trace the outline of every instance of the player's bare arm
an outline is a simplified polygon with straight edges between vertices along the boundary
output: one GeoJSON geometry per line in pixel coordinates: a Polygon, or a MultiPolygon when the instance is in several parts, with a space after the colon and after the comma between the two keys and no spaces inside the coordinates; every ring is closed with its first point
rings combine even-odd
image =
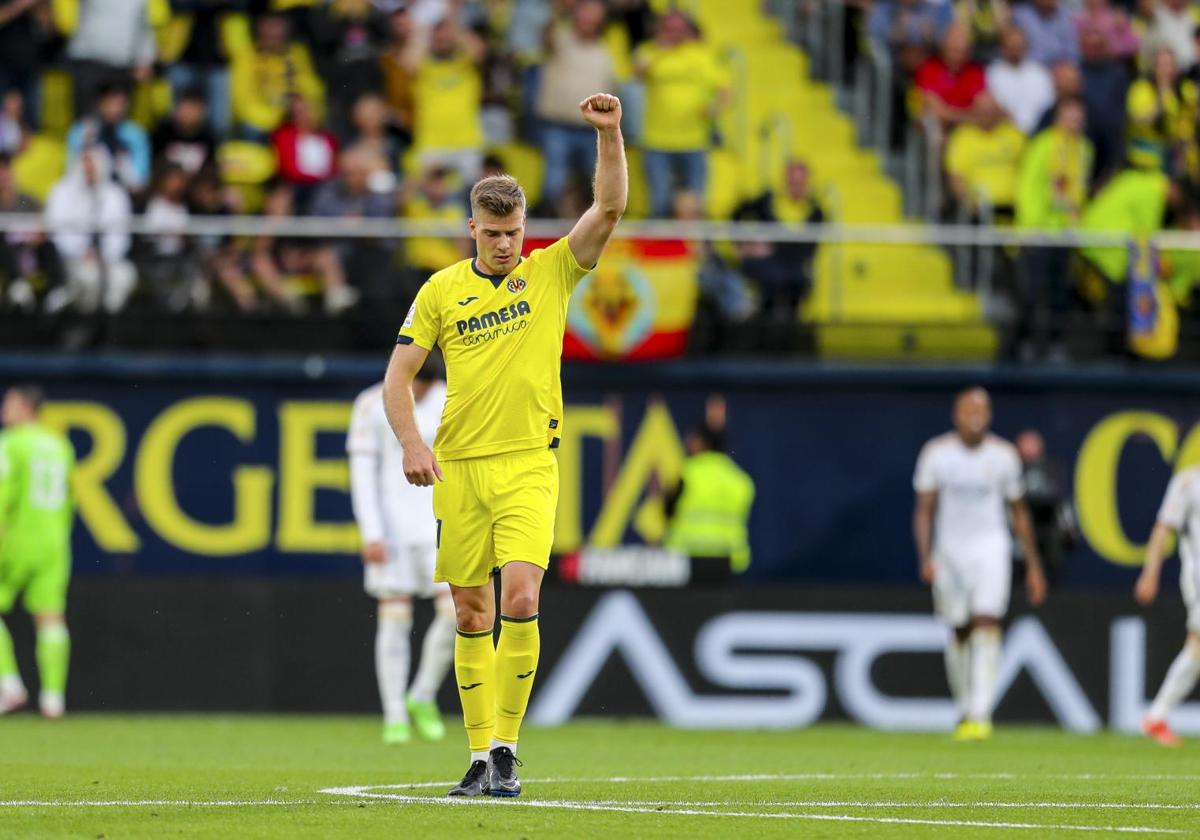
{"type": "Polygon", "coordinates": [[[431,486],[435,480],[441,480],[443,476],[437,460],[422,438],[416,422],[412,385],[417,373],[425,362],[429,352],[414,343],[396,345],[390,360],[384,382],[384,405],[389,424],[404,450],[403,466],[407,481],[417,486],[431,486]]]}
{"type": "Polygon", "coordinates": [[[921,581],[929,585],[933,582],[934,574],[932,555],[932,540],[934,516],[937,503],[937,491],[918,492],[914,514],[913,529],[919,563],[919,573],[921,581]]]}
{"type": "Polygon", "coordinates": [[[620,127],[622,113],[620,101],[615,95],[597,93],[580,103],[580,110],[585,121],[596,129],[598,138],[598,157],[594,187],[594,202],[582,216],[569,234],[568,243],[572,253],[581,265],[587,268],[593,267],[599,259],[626,207],[628,190],[628,175],[623,140],[620,127]]]}
{"type": "Polygon", "coordinates": [[[1151,534],[1142,571],[1137,580],[1134,592],[1136,601],[1140,604],[1147,605],[1153,603],[1158,594],[1161,571],[1167,552],[1167,547],[1173,532],[1169,526],[1162,522],[1156,522],[1151,534]]]}
{"type": "Polygon", "coordinates": [[[1027,505],[1022,498],[1010,503],[1010,507],[1014,530],[1022,547],[1026,570],[1026,591],[1030,602],[1035,605],[1041,604],[1045,599],[1047,591],[1047,584],[1034,537],[1031,519],[1027,505]]]}

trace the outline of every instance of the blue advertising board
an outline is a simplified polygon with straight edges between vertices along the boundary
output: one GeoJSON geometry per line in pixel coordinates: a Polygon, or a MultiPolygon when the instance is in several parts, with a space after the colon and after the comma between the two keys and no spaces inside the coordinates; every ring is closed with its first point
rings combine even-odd
{"type": "MultiPolygon", "coordinates": [[[[664,533],[660,494],[679,472],[686,430],[702,417],[706,398],[718,392],[728,399],[728,448],[758,484],[751,525],[753,556],[749,579],[865,583],[915,583],[911,530],[913,464],[923,442],[949,428],[950,405],[957,389],[981,380],[993,390],[996,432],[1009,438],[1028,428],[1040,430],[1072,486],[1083,538],[1064,568],[1064,585],[1124,585],[1131,581],[1169,475],[1182,465],[1200,461],[1200,380],[1186,375],[1123,373],[1071,376],[997,370],[864,371],[685,362],[664,365],[567,367],[555,552],[656,541],[664,533]]],[[[79,359],[0,357],[0,382],[39,378],[49,389],[48,421],[68,430],[79,452],[76,572],[83,575],[178,574],[356,574],[357,537],[350,511],[344,437],[352,399],[382,373],[382,362],[79,359]]]]}

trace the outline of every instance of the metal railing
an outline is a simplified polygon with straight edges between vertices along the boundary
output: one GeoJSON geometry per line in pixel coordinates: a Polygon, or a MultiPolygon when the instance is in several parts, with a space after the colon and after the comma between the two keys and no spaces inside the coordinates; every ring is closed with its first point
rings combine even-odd
{"type": "MultiPolygon", "coordinates": [[[[1100,248],[1125,247],[1133,235],[1129,231],[1079,230],[1047,231],[1013,227],[958,224],[845,224],[836,222],[806,225],[769,222],[626,220],[618,224],[613,238],[624,239],[798,243],[848,243],[898,245],[958,246],[1100,248]]],[[[395,219],[329,218],[322,217],[192,216],[183,227],[164,229],[163,224],[138,215],[119,223],[99,221],[91,224],[49,226],[40,214],[0,213],[0,232],[48,232],[123,233],[148,236],[197,236],[276,237],[325,239],[395,240],[422,237],[463,238],[466,234],[465,222],[395,219]]],[[[1163,230],[1146,237],[1159,248],[1200,253],[1200,231],[1163,230]]],[[[525,236],[543,239],[565,235],[576,224],[574,219],[529,219],[525,236]]]]}

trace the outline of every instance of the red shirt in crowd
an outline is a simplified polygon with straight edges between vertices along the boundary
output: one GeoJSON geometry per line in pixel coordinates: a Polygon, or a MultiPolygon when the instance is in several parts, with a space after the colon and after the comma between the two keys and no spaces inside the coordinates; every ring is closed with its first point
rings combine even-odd
{"type": "Polygon", "coordinates": [[[965,109],[970,107],[979,93],[985,89],[986,84],[984,69],[974,62],[969,62],[960,67],[957,72],[953,71],[938,57],[933,57],[924,61],[918,68],[915,75],[915,86],[923,92],[935,96],[952,108],[965,109]]]}
{"type": "Polygon", "coordinates": [[[282,126],[273,133],[272,142],[277,156],[279,176],[288,182],[304,185],[319,183],[330,179],[335,175],[338,146],[334,136],[326,131],[303,132],[296,126],[289,123],[282,126]]]}

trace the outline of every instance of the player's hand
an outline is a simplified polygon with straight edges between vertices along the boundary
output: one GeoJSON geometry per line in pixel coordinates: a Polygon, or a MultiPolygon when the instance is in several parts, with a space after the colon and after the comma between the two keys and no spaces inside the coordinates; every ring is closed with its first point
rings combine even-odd
{"type": "Polygon", "coordinates": [[[1135,600],[1140,604],[1144,606],[1149,605],[1154,602],[1158,594],[1159,582],[1157,576],[1148,574],[1144,572],[1138,578],[1134,590],[1135,600]]]}
{"type": "Polygon", "coordinates": [[[610,94],[597,93],[582,101],[579,105],[583,119],[590,125],[599,130],[611,130],[620,127],[622,110],[619,98],[610,94]]]}
{"type": "Polygon", "coordinates": [[[934,566],[931,558],[921,558],[919,565],[919,575],[922,582],[928,585],[932,584],[934,580],[934,566]]]}
{"type": "Polygon", "coordinates": [[[436,480],[442,480],[443,476],[439,465],[431,450],[424,443],[420,442],[404,448],[403,468],[406,477],[410,484],[417,486],[432,486],[436,480]]]}
{"type": "Polygon", "coordinates": [[[1047,593],[1047,582],[1044,574],[1040,566],[1030,566],[1027,568],[1025,581],[1027,597],[1031,604],[1035,606],[1039,605],[1045,600],[1047,593]]]}
{"type": "Polygon", "coordinates": [[[365,565],[379,565],[385,563],[386,559],[386,550],[384,542],[376,540],[365,543],[362,549],[362,559],[365,565]]]}

